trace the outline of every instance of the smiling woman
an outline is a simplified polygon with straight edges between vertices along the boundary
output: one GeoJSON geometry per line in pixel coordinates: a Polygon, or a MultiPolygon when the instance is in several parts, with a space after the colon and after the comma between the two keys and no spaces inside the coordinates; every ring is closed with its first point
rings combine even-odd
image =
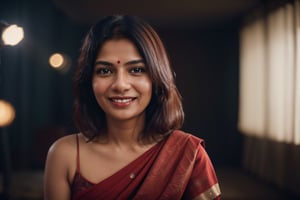
{"type": "MultiPolygon", "coordinates": [[[[138,125],[144,125],[144,123],[135,123],[140,120],[144,121],[146,108],[151,99],[152,93],[152,82],[148,73],[146,73],[145,65],[143,59],[132,42],[127,39],[118,39],[116,40],[112,39],[105,42],[100,49],[95,62],[95,68],[92,80],[93,92],[95,95],[97,102],[106,114],[107,127],[111,127],[115,124],[117,119],[121,123],[127,123],[130,119],[138,128],[138,125]]],[[[141,129],[144,127],[140,127],[137,129],[141,129]]]]}
{"type": "Polygon", "coordinates": [[[180,130],[183,123],[184,117],[180,95],[177,89],[167,54],[161,40],[152,27],[139,18],[128,16],[110,16],[105,18],[92,27],[86,37],[82,46],[78,64],[74,79],[75,103],[74,117],[79,133],[70,135],[60,139],[51,146],[47,158],[45,172],[45,199],[123,199],[141,199],[145,200],[164,199],[220,199],[220,192],[218,181],[212,163],[204,148],[203,140],[180,130]]]}

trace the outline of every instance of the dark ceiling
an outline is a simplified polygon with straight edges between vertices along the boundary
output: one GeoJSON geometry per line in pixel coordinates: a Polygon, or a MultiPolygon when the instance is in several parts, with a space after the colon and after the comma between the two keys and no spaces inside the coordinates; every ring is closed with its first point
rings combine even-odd
{"type": "Polygon", "coordinates": [[[106,15],[117,14],[128,14],[140,16],[152,22],[167,25],[175,25],[182,24],[187,25],[196,23],[201,24],[221,23],[239,16],[248,11],[259,4],[260,0],[183,0],[152,0],[150,1],[136,0],[63,0],[53,0],[53,3],[69,17],[77,22],[85,24],[89,24],[93,23],[100,18],[106,15]]]}

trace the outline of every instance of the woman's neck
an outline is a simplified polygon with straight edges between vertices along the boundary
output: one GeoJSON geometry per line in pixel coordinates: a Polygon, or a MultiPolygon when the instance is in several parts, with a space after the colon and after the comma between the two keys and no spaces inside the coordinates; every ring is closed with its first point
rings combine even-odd
{"type": "Polygon", "coordinates": [[[143,132],[145,123],[145,121],[144,117],[139,117],[134,119],[128,120],[124,120],[120,121],[112,119],[107,119],[107,136],[108,142],[114,143],[118,145],[131,145],[140,143],[140,137],[143,132]]]}

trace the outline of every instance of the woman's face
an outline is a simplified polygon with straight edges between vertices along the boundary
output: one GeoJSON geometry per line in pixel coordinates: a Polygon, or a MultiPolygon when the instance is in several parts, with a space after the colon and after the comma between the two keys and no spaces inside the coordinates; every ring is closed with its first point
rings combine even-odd
{"type": "Polygon", "coordinates": [[[127,39],[119,39],[115,40],[108,40],[103,44],[96,57],[92,81],[93,91],[97,101],[100,106],[106,114],[107,119],[120,120],[128,120],[137,118],[145,115],[145,110],[151,100],[152,92],[152,82],[148,74],[144,61],[133,43],[127,39]]]}

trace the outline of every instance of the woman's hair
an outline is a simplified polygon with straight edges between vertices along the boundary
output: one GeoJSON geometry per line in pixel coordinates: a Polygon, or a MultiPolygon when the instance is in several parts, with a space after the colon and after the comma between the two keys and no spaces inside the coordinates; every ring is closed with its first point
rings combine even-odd
{"type": "Polygon", "coordinates": [[[75,98],[74,107],[74,121],[76,126],[85,136],[91,140],[95,137],[106,133],[106,118],[104,112],[97,102],[92,89],[92,79],[94,68],[94,63],[98,52],[106,40],[127,38],[134,43],[145,62],[146,68],[152,82],[152,88],[153,90],[151,100],[146,109],[146,118],[144,130],[141,139],[154,138],[159,135],[166,135],[177,129],[181,129],[184,119],[184,113],[182,107],[181,97],[175,84],[174,73],[170,66],[169,60],[164,45],[157,34],[150,25],[137,17],[116,15],[117,16],[109,16],[100,21],[91,28],[84,40],[80,52],[77,68],[75,72],[73,85],[75,98]]]}

